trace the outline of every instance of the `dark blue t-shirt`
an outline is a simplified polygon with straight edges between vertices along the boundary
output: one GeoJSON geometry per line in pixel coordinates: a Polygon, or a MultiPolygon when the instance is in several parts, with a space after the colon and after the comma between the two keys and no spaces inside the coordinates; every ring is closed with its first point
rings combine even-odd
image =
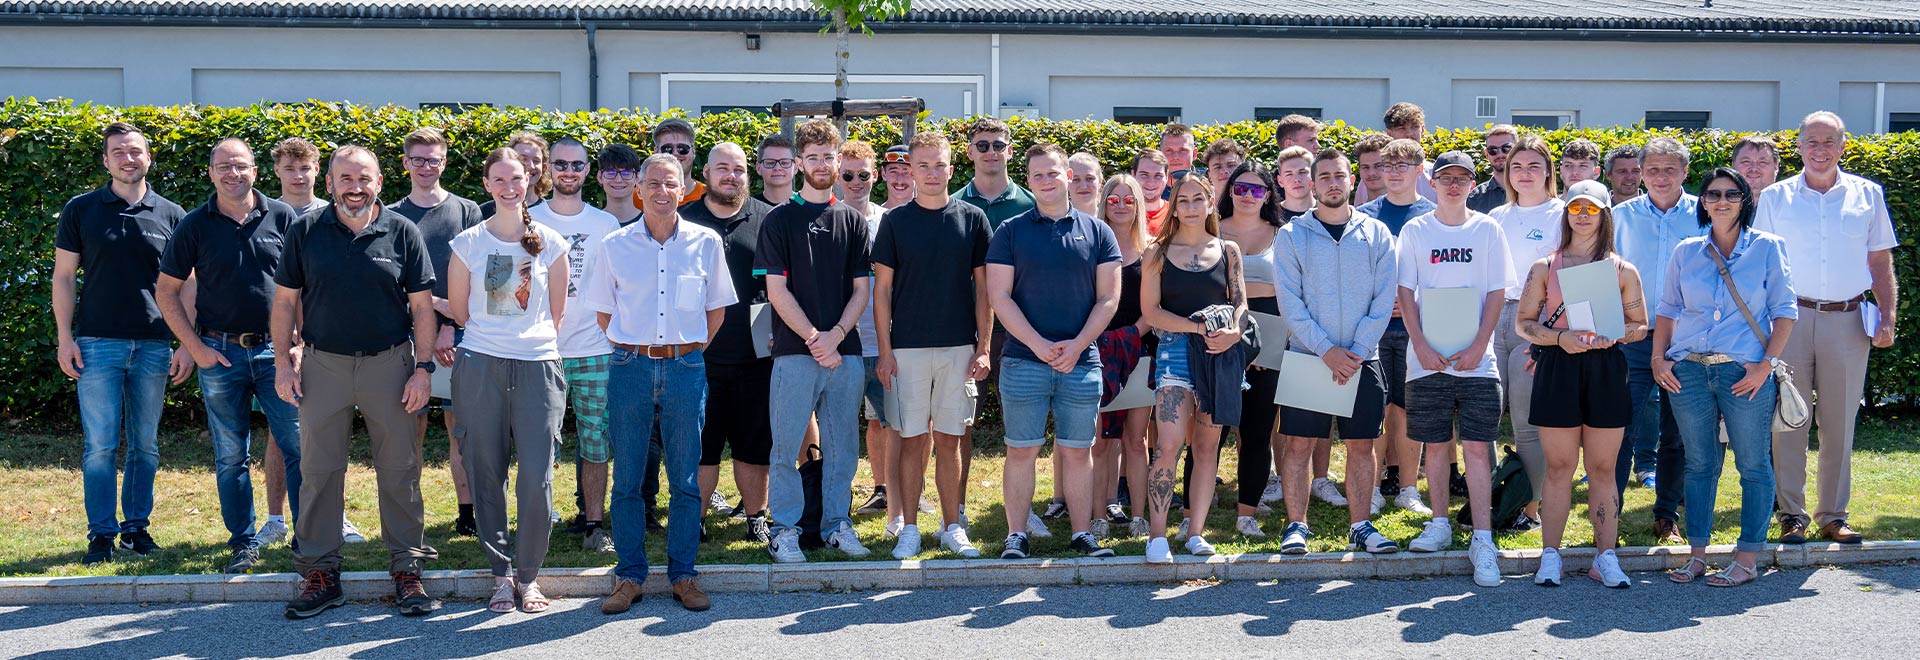
{"type": "Polygon", "coordinates": [[[1412,219],[1433,211],[1437,208],[1433,202],[1422,197],[1417,197],[1412,205],[1402,206],[1389,202],[1384,195],[1355,208],[1358,212],[1377,219],[1386,225],[1395,236],[1412,219]]]}
{"type": "MultiPolygon", "coordinates": [[[[1044,339],[1057,342],[1074,338],[1083,329],[1097,299],[1096,266],[1122,260],[1113,231],[1103,222],[1075,209],[1059,220],[1043,217],[1037,208],[1010,218],[992,234],[985,260],[987,264],[1011,265],[1016,269],[1010,296],[1032,327],[1044,339]]],[[[1004,356],[1039,361],[1035,352],[1016,338],[1006,344],[1004,356]]],[[[1097,347],[1090,343],[1082,359],[1083,363],[1098,365],[1097,347]]]]}

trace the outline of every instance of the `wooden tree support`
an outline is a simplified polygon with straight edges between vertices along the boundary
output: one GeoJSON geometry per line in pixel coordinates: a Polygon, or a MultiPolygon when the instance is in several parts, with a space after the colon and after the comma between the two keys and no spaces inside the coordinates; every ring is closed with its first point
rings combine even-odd
{"type": "Polygon", "coordinates": [[[780,132],[789,138],[793,136],[797,117],[830,117],[844,130],[846,119],[852,118],[888,116],[901,118],[903,127],[902,134],[902,144],[910,141],[916,131],[918,114],[926,109],[924,100],[917,97],[903,97],[894,99],[842,99],[826,101],[798,101],[791,99],[783,99],[771,107],[772,114],[780,120],[780,132]]]}

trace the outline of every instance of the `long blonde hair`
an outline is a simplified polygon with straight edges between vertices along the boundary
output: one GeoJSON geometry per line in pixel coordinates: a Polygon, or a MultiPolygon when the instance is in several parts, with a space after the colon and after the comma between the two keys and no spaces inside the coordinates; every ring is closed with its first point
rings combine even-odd
{"type": "MultiPolygon", "coordinates": [[[[1211,236],[1220,236],[1218,208],[1213,204],[1214,192],[1206,176],[1189,170],[1169,184],[1170,196],[1169,204],[1180,195],[1182,188],[1189,184],[1198,185],[1207,198],[1205,205],[1207,209],[1204,224],[1206,232],[1211,236]]],[[[1177,211],[1169,209],[1168,215],[1153,243],[1150,251],[1153,261],[1149,263],[1149,267],[1156,267],[1177,234],[1181,224],[1177,211]]]]}
{"type": "Polygon", "coordinates": [[[1152,239],[1148,232],[1145,207],[1147,200],[1136,178],[1126,173],[1118,173],[1107,179],[1101,188],[1098,208],[1101,220],[1108,223],[1111,229],[1115,230],[1116,237],[1121,237],[1120,228],[1114,226],[1109,214],[1110,208],[1107,199],[1122,187],[1126,188],[1135,199],[1132,209],[1131,229],[1126,232],[1136,251],[1144,251],[1149,245],[1152,239]]]}

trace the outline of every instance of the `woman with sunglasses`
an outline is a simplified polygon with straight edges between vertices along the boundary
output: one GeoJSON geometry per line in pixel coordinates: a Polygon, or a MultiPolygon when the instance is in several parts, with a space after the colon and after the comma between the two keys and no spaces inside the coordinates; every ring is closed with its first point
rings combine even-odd
{"type": "MultiPolygon", "coordinates": [[[[1280,316],[1276,295],[1273,244],[1282,223],[1279,208],[1281,194],[1268,168],[1248,160],[1231,169],[1225,176],[1226,190],[1217,203],[1221,237],[1237,246],[1241,254],[1247,307],[1252,311],[1280,316]]],[[[1255,366],[1246,375],[1251,387],[1242,392],[1242,423],[1235,431],[1239,438],[1237,518],[1235,530],[1250,538],[1266,538],[1257,520],[1264,490],[1271,475],[1273,431],[1279,408],[1274,402],[1279,373],[1255,366]]]]}
{"type": "Polygon", "coordinates": [[[1188,498],[1192,523],[1185,546],[1191,555],[1214,555],[1214,548],[1204,537],[1204,522],[1214,495],[1220,429],[1209,414],[1201,412],[1197,395],[1200,387],[1189,346],[1195,342],[1209,355],[1223,353],[1239,342],[1248,305],[1241,273],[1243,266],[1238,246],[1221,239],[1212,190],[1203,175],[1190,172],[1174,180],[1170,216],[1143,260],[1141,305],[1146,321],[1160,330],[1161,340],[1155,353],[1157,440],[1149,468],[1151,537],[1146,548],[1146,560],[1157,564],[1172,561],[1168,540],[1164,535],[1181,448],[1189,447],[1194,466],[1188,498]],[[1231,321],[1216,331],[1192,317],[1209,307],[1231,306],[1231,321]]]}
{"type": "Polygon", "coordinates": [[[1686,565],[1668,575],[1674,583],[1692,582],[1710,570],[1705,559],[1725,450],[1732,449],[1741,487],[1740,528],[1732,566],[1705,579],[1710,587],[1740,586],[1758,578],[1757,553],[1765,547],[1775,488],[1771,455],[1777,384],[1771,374],[1786,346],[1798,314],[1781,237],[1751,228],[1758,204],[1748,182],[1734,169],[1721,167],[1708,174],[1699,197],[1698,222],[1711,233],[1681,241],[1672,255],[1656,311],[1652,365],[1655,383],[1668,392],[1685,447],[1684,505],[1691,555],[1686,565]],[[1726,442],[1722,445],[1719,427],[1724,419],[1726,442]]]}
{"type": "Polygon", "coordinates": [[[1516,332],[1533,344],[1534,371],[1529,422],[1538,428],[1546,469],[1543,497],[1543,550],[1534,583],[1541,586],[1561,586],[1562,578],[1560,547],[1570,509],[1574,469],[1583,455],[1588,478],[1588,511],[1598,553],[1586,575],[1610,588],[1626,588],[1632,583],[1621,570],[1613,547],[1617,544],[1620,507],[1613,481],[1615,464],[1626,427],[1633,417],[1627,386],[1627,362],[1620,344],[1636,342],[1648,335],[1647,318],[1638,270],[1614,252],[1614,229],[1607,188],[1597,181],[1580,181],[1569,189],[1559,228],[1558,246],[1550,255],[1531,264],[1517,312],[1516,332]],[[1563,296],[1558,273],[1564,269],[1596,262],[1612,264],[1626,324],[1623,337],[1610,337],[1572,327],[1568,301],[1563,296]]]}
{"type": "MultiPolygon", "coordinates": [[[[1486,213],[1502,226],[1509,245],[1509,254],[1515,274],[1528,272],[1535,262],[1550,255],[1561,242],[1560,230],[1565,202],[1558,197],[1557,177],[1551,148],[1537,136],[1528,135],[1514,142],[1503,173],[1498,174],[1507,202],[1486,213]]],[[[1533,488],[1531,500],[1516,520],[1493,520],[1494,530],[1531,531],[1539,526],[1539,507],[1546,476],[1545,460],[1537,429],[1529,421],[1533,377],[1524,367],[1499,370],[1513,431],[1514,444],[1533,488]]],[[[1515,333],[1518,304],[1523,287],[1509,287],[1495,338],[1495,354],[1501,365],[1525,365],[1533,346],[1526,338],[1515,333]]],[[[1468,207],[1475,208],[1471,197],[1468,207]]],[[[1496,153],[1492,146],[1488,154],[1496,153]]]]}
{"type": "MultiPolygon", "coordinates": [[[[1124,173],[1108,178],[1099,191],[1099,216],[1112,229],[1122,256],[1122,284],[1118,306],[1104,333],[1097,340],[1103,367],[1103,399],[1110,400],[1139,369],[1150,367],[1146,357],[1153,347],[1150,325],[1143,318],[1140,300],[1143,254],[1149,246],[1143,191],[1134,177],[1124,173]]],[[[1152,410],[1151,406],[1100,413],[1099,436],[1092,450],[1096,470],[1093,492],[1102,499],[1107,499],[1105,518],[1094,516],[1093,531],[1096,537],[1121,533],[1111,525],[1126,525],[1124,532],[1131,537],[1146,537],[1149,527],[1141,509],[1146,505],[1149,430],[1152,410]],[[1125,472],[1131,515],[1112,497],[1117,491],[1121,473],[1125,472]]]]}

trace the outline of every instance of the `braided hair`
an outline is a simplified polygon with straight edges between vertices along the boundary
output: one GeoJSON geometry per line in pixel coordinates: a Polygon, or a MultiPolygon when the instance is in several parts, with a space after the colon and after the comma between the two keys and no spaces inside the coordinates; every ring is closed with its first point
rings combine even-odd
{"type": "MultiPolygon", "coordinates": [[[[519,241],[522,247],[531,255],[539,255],[544,246],[543,238],[534,230],[532,217],[524,202],[519,205],[523,221],[524,231],[519,241]]],[[[531,168],[525,157],[509,147],[500,147],[488,153],[483,165],[483,172],[489,172],[494,165],[511,159],[522,166],[523,170],[530,172],[531,168]]],[[[527,191],[532,192],[532,187],[530,183],[527,191]]]]}

